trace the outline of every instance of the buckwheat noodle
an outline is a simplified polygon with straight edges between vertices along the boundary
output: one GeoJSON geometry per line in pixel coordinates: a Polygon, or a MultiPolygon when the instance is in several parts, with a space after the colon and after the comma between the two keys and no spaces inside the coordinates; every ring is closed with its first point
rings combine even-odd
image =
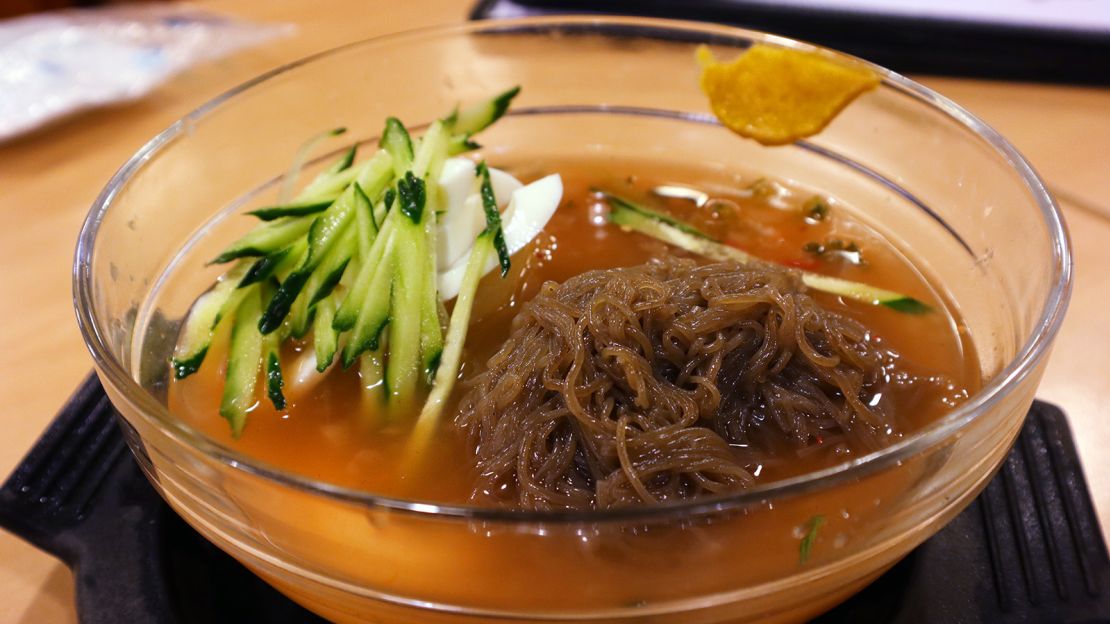
{"type": "Polygon", "coordinates": [[[531,510],[604,508],[658,503],[740,490],[753,483],[752,466],[833,447],[843,452],[867,452],[887,444],[902,428],[873,398],[893,384],[913,385],[917,380],[895,370],[896,355],[886,350],[859,322],[818,306],[794,273],[774,267],[726,263],[699,265],[689,260],[669,259],[634,267],[586,272],[561,284],[547,283],[514,319],[511,335],[479,375],[470,380],[455,423],[475,446],[478,479],[473,498],[531,510]]]}

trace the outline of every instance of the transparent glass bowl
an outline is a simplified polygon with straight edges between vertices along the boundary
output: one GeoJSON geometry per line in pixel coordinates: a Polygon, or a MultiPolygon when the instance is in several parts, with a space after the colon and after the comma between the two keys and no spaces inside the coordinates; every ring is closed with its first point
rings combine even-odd
{"type": "Polygon", "coordinates": [[[725,59],[756,43],[810,50],[810,45],[751,31],[671,21],[616,18],[547,18],[460,25],[389,36],[338,48],[266,74],[201,107],[153,139],[117,173],[93,206],[78,242],[74,278],[78,318],[104,386],[123,417],[129,443],[148,477],[174,509],[202,534],[300,603],[333,620],[403,622],[476,621],[593,621],[718,622],[803,619],[829,608],[873,579],[957,514],[989,480],[1015,438],[1034,393],[1070,293],[1070,254],[1061,216],[1037,175],[1009,143],[962,108],[905,78],[877,67],[883,85],[854,103],[816,138],[787,147],[765,148],[716,126],[698,86],[694,47],[705,42],[725,59]],[[539,159],[579,154],[754,170],[833,194],[908,254],[954,304],[977,351],[984,387],[950,416],[887,449],[831,469],[726,497],[678,506],[588,513],[519,513],[384,498],[279,471],[202,436],[166,410],[166,362],[178,324],[194,297],[220,270],[207,267],[151,297],[167,268],[177,262],[207,257],[249,225],[249,220],[225,218],[274,185],[301,141],[324,128],[346,126],[355,139],[372,140],[385,116],[400,113],[408,124],[425,124],[460,101],[474,101],[514,83],[524,87],[511,115],[481,137],[488,158],[539,159]],[[827,517],[809,561],[799,564],[798,545],[806,522],[817,513],[827,517]]]}

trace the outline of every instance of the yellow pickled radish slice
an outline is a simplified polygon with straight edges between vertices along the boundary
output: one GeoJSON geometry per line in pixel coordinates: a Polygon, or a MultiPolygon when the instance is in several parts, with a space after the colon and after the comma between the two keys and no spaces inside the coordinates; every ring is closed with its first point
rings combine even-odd
{"type": "Polygon", "coordinates": [[[732,62],[718,62],[706,46],[700,46],[697,51],[697,59],[702,68],[700,86],[708,97],[713,112],[723,125],[742,136],[753,139],[765,145],[783,145],[818,133],[842,110],[859,95],[878,86],[881,78],[863,64],[830,59],[819,54],[756,44],[732,62]]]}

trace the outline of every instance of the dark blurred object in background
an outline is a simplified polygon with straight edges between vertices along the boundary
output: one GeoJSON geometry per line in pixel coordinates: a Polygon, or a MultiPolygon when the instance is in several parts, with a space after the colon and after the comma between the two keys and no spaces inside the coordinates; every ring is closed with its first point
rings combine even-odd
{"type": "Polygon", "coordinates": [[[1007,0],[976,0],[924,2],[861,0],[637,0],[480,0],[471,14],[476,19],[554,13],[597,13],[634,15],[708,21],[756,29],[808,41],[853,54],[902,73],[930,74],[1012,80],[1100,85],[1110,85],[1110,3],[1106,0],[1007,0]]]}

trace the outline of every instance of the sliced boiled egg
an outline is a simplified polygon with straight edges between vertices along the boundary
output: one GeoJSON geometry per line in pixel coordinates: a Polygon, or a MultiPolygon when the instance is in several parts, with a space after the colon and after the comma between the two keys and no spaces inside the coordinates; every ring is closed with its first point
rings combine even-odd
{"type": "MultiPolygon", "coordinates": [[[[446,271],[473,246],[474,240],[486,225],[485,219],[477,189],[477,176],[475,162],[465,158],[451,158],[445,161],[439,180],[441,197],[437,236],[437,271],[446,271]]],[[[504,211],[513,192],[524,186],[519,180],[502,170],[490,168],[490,179],[499,210],[504,211]]]]}
{"type": "MultiPolygon", "coordinates": [[[[486,225],[479,194],[475,166],[471,161],[459,157],[446,161],[440,180],[440,185],[443,195],[443,213],[440,218],[437,235],[437,264],[439,293],[445,302],[458,294],[469,256],[476,239],[486,225]]],[[[509,255],[514,254],[530,242],[547,224],[561,201],[563,188],[559,174],[553,174],[525,185],[504,171],[490,168],[490,180],[498,206],[502,214],[502,228],[509,255]]],[[[483,275],[498,265],[497,257],[491,254],[483,275]]]]}

